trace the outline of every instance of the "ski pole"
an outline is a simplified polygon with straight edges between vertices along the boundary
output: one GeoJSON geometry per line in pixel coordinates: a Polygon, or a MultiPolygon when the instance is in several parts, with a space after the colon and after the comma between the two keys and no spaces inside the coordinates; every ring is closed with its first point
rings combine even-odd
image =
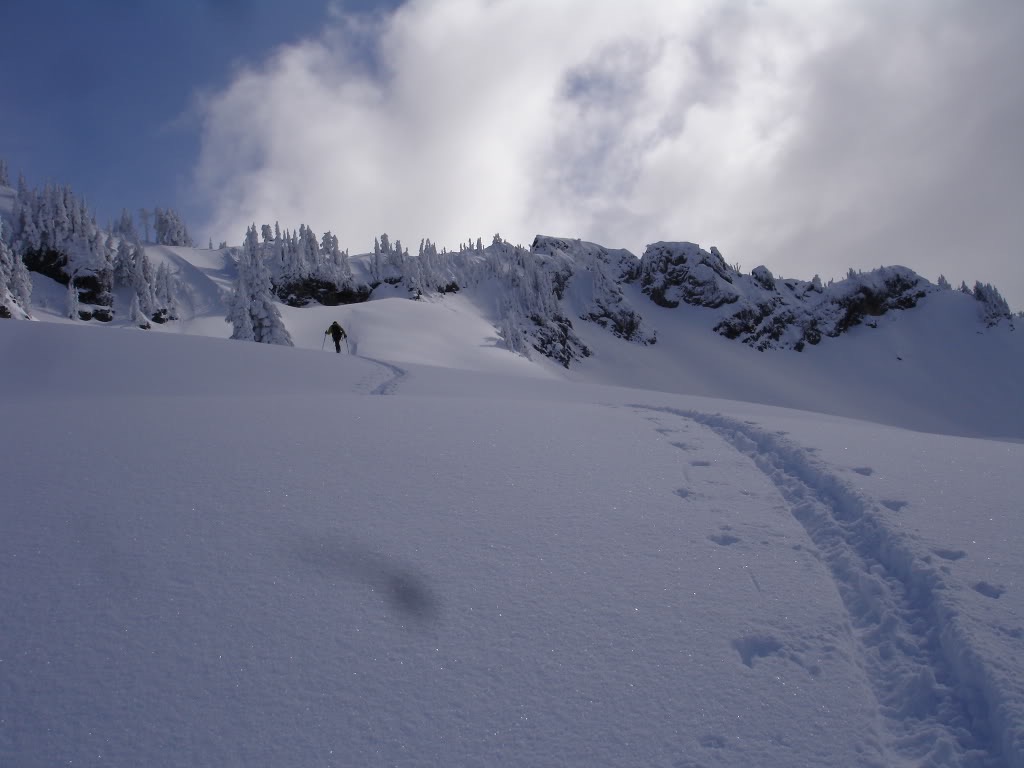
{"type": "Polygon", "coordinates": [[[322,344],[322,351],[325,347],[326,339],[326,334],[324,334],[324,336],[322,344]]]}
{"type": "Polygon", "coordinates": [[[347,335],[345,336],[346,350],[347,354],[351,354],[351,353],[348,340],[347,335]]]}

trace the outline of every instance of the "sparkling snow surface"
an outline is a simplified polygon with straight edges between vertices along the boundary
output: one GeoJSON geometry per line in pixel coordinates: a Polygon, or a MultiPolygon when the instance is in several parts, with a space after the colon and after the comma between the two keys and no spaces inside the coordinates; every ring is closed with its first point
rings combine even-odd
{"type": "Polygon", "coordinates": [[[173,334],[174,330],[228,336],[215,286],[228,280],[217,263],[187,249],[163,249],[196,269],[192,316],[157,333],[66,323],[0,322],[4,436],[0,443],[0,766],[106,765],[445,766],[1024,766],[1023,443],[994,438],[1020,436],[1021,399],[963,401],[967,414],[945,410],[939,400],[975,383],[952,362],[945,384],[919,372],[940,359],[903,315],[871,345],[850,338],[807,353],[770,356],[672,328],[655,312],[662,350],[638,348],[581,328],[597,354],[573,373],[502,350],[479,297],[416,302],[394,298],[341,308],[281,309],[298,350],[173,334]],[[349,331],[352,356],[321,349],[323,331],[337,317],[349,331]],[[894,344],[912,357],[896,370],[885,356],[894,344]]]}

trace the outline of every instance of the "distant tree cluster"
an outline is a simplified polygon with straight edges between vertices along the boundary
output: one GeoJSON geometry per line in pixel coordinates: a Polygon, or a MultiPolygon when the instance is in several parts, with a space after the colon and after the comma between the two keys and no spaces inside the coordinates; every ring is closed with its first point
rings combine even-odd
{"type": "Polygon", "coordinates": [[[8,318],[15,317],[29,317],[32,287],[27,268],[22,260],[16,256],[7,241],[7,229],[4,222],[0,219],[0,317],[8,318]]]}
{"type": "Polygon", "coordinates": [[[352,281],[352,273],[348,261],[348,252],[340,250],[338,238],[327,230],[319,239],[313,229],[302,223],[297,231],[282,230],[276,222],[272,233],[268,224],[262,226],[264,250],[272,256],[282,283],[314,280],[341,286],[352,281]]]}
{"type": "Polygon", "coordinates": [[[405,274],[404,266],[409,256],[408,250],[403,248],[400,240],[396,240],[393,245],[385,232],[379,238],[375,238],[373,254],[370,269],[371,278],[375,283],[386,282],[398,282],[405,274]]]}
{"type": "Polygon", "coordinates": [[[177,212],[171,209],[156,208],[153,212],[156,243],[160,245],[193,247],[194,243],[188,232],[187,227],[177,212]]]}
{"type": "MultiPolygon", "coordinates": [[[[128,311],[131,319],[142,327],[148,327],[150,321],[163,322],[176,318],[178,311],[178,281],[164,262],[154,269],[137,234],[131,214],[125,209],[118,221],[104,230],[97,223],[84,201],[65,185],[47,185],[41,191],[30,187],[21,176],[17,186],[10,239],[2,237],[4,250],[10,252],[0,275],[4,280],[5,289],[0,299],[12,313],[14,303],[27,317],[32,287],[24,270],[37,272],[68,286],[67,315],[74,319],[97,319],[108,322],[114,315],[114,294],[117,287],[130,288],[132,297],[128,311]]],[[[165,238],[188,238],[177,214],[161,212],[160,222],[165,238]]]]}
{"type": "Polygon", "coordinates": [[[1007,302],[993,285],[986,283],[976,282],[972,293],[974,297],[981,305],[982,318],[988,327],[995,326],[1003,320],[1009,320],[1012,326],[1013,315],[1007,302]]]}

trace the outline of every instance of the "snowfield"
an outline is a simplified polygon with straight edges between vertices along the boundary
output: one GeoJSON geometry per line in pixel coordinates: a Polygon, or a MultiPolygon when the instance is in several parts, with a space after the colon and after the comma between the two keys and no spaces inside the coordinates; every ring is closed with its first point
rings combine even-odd
{"type": "Polygon", "coordinates": [[[655,346],[632,345],[580,321],[575,328],[595,354],[567,372],[544,358],[528,360],[501,347],[485,292],[411,301],[381,293],[362,305],[280,310],[297,349],[228,341],[219,295],[232,276],[215,252],[162,248],[163,259],[185,261],[190,295],[183,319],[150,332],[60,321],[60,296],[35,275],[36,317],[56,322],[0,322],[3,496],[0,524],[0,765],[475,766],[962,766],[1000,768],[1024,765],[1023,355],[998,359],[1020,333],[965,331],[946,295],[805,352],[758,352],[687,323],[685,312],[644,311],[659,333],[655,346]],[[336,318],[349,330],[350,356],[321,348],[324,328],[336,318]]]}

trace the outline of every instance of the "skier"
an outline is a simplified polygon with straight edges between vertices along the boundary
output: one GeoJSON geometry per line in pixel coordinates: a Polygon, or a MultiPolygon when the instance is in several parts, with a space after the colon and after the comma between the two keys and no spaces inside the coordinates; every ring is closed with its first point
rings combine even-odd
{"type": "Polygon", "coordinates": [[[340,347],[341,339],[346,337],[346,344],[347,342],[347,334],[337,321],[334,321],[329,328],[325,331],[325,335],[330,334],[334,342],[337,354],[341,351],[340,347]]]}

